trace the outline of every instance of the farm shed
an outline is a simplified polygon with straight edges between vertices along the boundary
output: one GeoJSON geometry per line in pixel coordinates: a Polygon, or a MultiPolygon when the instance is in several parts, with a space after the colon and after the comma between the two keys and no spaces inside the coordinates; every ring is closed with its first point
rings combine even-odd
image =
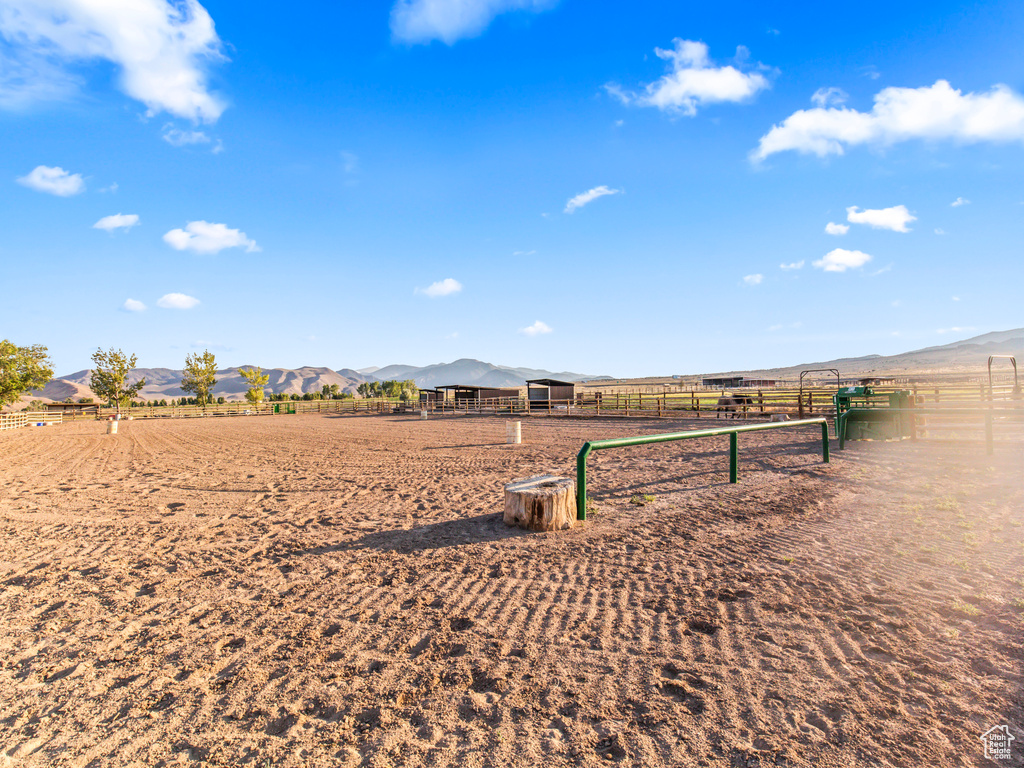
{"type": "Polygon", "coordinates": [[[575,401],[575,383],[548,379],[526,380],[527,388],[527,395],[530,406],[547,407],[555,401],[575,401]]]}
{"type": "Polygon", "coordinates": [[[437,389],[419,389],[419,400],[421,405],[434,404],[444,400],[444,392],[437,389]]]}
{"type": "Polygon", "coordinates": [[[504,398],[520,398],[520,390],[516,388],[493,388],[468,385],[445,385],[436,388],[439,392],[444,391],[447,397],[450,392],[450,399],[459,404],[465,403],[467,401],[473,403],[485,400],[504,398]]]}
{"type": "Polygon", "coordinates": [[[742,376],[730,376],[732,377],[710,378],[702,378],[702,386],[727,389],[740,388],[746,387],[749,388],[772,387],[776,386],[776,380],[768,379],[746,379],[742,376]]]}
{"type": "Polygon", "coordinates": [[[75,415],[88,414],[99,415],[100,404],[96,403],[75,403],[55,402],[46,404],[46,410],[56,412],[60,412],[67,415],[75,415]]]}

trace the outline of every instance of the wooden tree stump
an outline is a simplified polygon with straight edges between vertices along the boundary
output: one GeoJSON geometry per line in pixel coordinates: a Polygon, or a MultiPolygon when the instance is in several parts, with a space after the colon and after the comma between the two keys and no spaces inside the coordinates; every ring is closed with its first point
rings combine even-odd
{"type": "Polygon", "coordinates": [[[577,515],[575,492],[575,483],[572,479],[548,475],[543,475],[515,480],[504,486],[504,524],[536,531],[564,530],[572,527],[577,515]]]}

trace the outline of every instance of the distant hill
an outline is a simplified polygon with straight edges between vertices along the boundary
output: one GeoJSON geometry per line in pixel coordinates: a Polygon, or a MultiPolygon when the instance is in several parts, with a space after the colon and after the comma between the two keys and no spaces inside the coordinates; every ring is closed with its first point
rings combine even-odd
{"type": "MultiPolygon", "coordinates": [[[[298,369],[264,369],[264,373],[271,376],[266,390],[271,393],[300,394],[320,391],[324,385],[337,384],[340,391],[354,394],[359,384],[367,379],[360,374],[345,368],[348,375],[323,367],[305,367],[298,369]]],[[[139,395],[139,399],[152,400],[178,398],[190,395],[181,389],[182,370],[161,368],[139,368],[131,371],[128,377],[131,384],[145,377],[146,384],[139,395]]],[[[29,399],[35,398],[58,401],[71,397],[76,400],[82,397],[97,397],[89,388],[91,371],[87,369],[51,381],[44,389],[30,394],[29,399]]],[[[212,394],[216,397],[224,396],[226,400],[242,400],[248,385],[239,373],[239,367],[220,369],[216,375],[216,384],[212,394]]]]}
{"type": "Polygon", "coordinates": [[[391,379],[403,380],[412,379],[419,388],[432,388],[445,385],[460,384],[499,388],[524,386],[527,379],[548,378],[567,381],[578,381],[586,379],[601,378],[570,372],[552,372],[538,369],[518,368],[499,366],[473,359],[460,359],[450,363],[442,363],[420,367],[404,365],[392,365],[377,369],[372,372],[372,378],[380,381],[391,379]]]}
{"type": "MultiPolygon", "coordinates": [[[[588,378],[574,373],[554,373],[537,369],[501,367],[475,360],[463,359],[451,363],[420,367],[396,365],[373,369],[373,375],[347,368],[333,370],[329,368],[308,366],[297,369],[263,369],[270,377],[267,393],[301,394],[321,391],[323,386],[337,384],[340,391],[355,394],[359,384],[367,381],[395,379],[402,380],[413,379],[420,388],[430,388],[447,384],[464,384],[492,387],[523,387],[527,378],[551,378],[572,381],[588,378]]],[[[177,398],[190,395],[181,389],[182,371],[164,368],[138,368],[131,371],[128,377],[130,383],[146,378],[146,383],[138,399],[153,400],[177,398]]],[[[89,388],[91,371],[86,369],[54,379],[42,390],[25,395],[22,400],[40,399],[46,401],[87,398],[99,399],[89,388]]],[[[238,366],[217,371],[213,395],[231,401],[243,399],[248,385],[238,372],[238,366]]]]}
{"type": "Polygon", "coordinates": [[[801,370],[820,368],[838,368],[844,376],[863,374],[893,375],[899,374],[954,373],[985,373],[989,355],[1013,355],[1024,364],[1024,327],[1012,330],[989,333],[939,346],[933,346],[889,356],[873,355],[805,363],[789,367],[703,374],[707,376],[744,375],[750,377],[760,377],[786,379],[798,377],[801,370]]]}

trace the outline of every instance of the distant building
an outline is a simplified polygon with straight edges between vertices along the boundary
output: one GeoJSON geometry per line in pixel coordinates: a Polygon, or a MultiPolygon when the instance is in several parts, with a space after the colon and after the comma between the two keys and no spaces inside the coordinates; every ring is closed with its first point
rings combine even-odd
{"type": "Polygon", "coordinates": [[[99,415],[100,404],[96,403],[77,403],[55,402],[49,403],[45,406],[48,411],[60,412],[69,415],[79,415],[84,414],[99,415]]]}
{"type": "Polygon", "coordinates": [[[555,401],[575,401],[575,383],[549,379],[536,379],[526,381],[528,402],[531,407],[547,407],[555,401]]]}
{"type": "Polygon", "coordinates": [[[520,388],[494,388],[469,385],[444,385],[436,388],[438,392],[444,392],[446,399],[453,400],[457,405],[468,404],[474,404],[484,400],[504,398],[520,398],[520,388]]]}
{"type": "Polygon", "coordinates": [[[776,380],[768,379],[747,379],[742,376],[730,376],[732,377],[710,378],[702,378],[702,386],[709,387],[728,389],[737,388],[755,388],[774,387],[776,384],[776,380]]]}

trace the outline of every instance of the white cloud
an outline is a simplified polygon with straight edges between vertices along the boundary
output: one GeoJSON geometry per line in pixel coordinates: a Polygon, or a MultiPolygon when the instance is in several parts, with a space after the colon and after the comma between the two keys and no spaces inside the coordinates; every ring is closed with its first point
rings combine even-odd
{"type": "Polygon", "coordinates": [[[743,281],[746,285],[753,286],[758,285],[762,282],[764,278],[764,274],[752,274],[743,277],[743,281]]]}
{"type": "Polygon", "coordinates": [[[602,196],[618,194],[623,190],[615,189],[611,189],[604,184],[577,195],[569,200],[564,210],[564,213],[571,214],[577,209],[581,208],[590,202],[602,196]]]}
{"type": "Polygon", "coordinates": [[[170,124],[164,126],[161,134],[161,138],[173,146],[178,147],[199,144],[206,144],[211,142],[211,139],[205,132],[196,130],[182,130],[170,124]]]}
{"type": "Polygon", "coordinates": [[[848,94],[840,88],[836,87],[818,89],[812,96],[812,101],[820,108],[825,108],[831,106],[837,106],[843,104],[848,98],[848,94]]]}
{"type": "Polygon", "coordinates": [[[801,269],[805,263],[804,259],[799,261],[786,264],[780,264],[780,268],[784,270],[796,270],[801,269]]]}
{"type": "Polygon", "coordinates": [[[977,327],[949,327],[951,328],[938,329],[935,331],[939,334],[968,332],[977,330],[977,327]]]}
{"type": "Polygon", "coordinates": [[[79,194],[85,190],[85,184],[80,174],[72,174],[59,167],[48,167],[41,164],[25,176],[17,179],[18,183],[35,190],[63,197],[79,194]]]}
{"type": "MultiPolygon", "coordinates": [[[[656,82],[643,85],[643,93],[626,92],[616,84],[606,84],[606,90],[625,104],[635,103],[641,106],[652,106],[662,110],[693,116],[699,107],[714,103],[745,101],[770,85],[768,80],[758,72],[744,73],[732,66],[715,67],[711,65],[708,55],[708,46],[702,42],[675,38],[672,50],[655,48],[656,56],[670,63],[671,71],[656,82]]],[[[742,45],[738,51],[741,58],[742,45]]]]}
{"type": "Polygon", "coordinates": [[[554,330],[545,323],[537,319],[534,324],[519,330],[520,333],[531,337],[550,333],[554,330]]]}
{"type": "Polygon", "coordinates": [[[460,292],[464,286],[453,278],[446,278],[440,281],[435,282],[425,288],[415,288],[413,293],[425,295],[431,298],[436,298],[451,295],[460,292]]]}
{"type": "Polygon", "coordinates": [[[200,303],[199,299],[180,293],[170,293],[164,295],[157,301],[157,305],[162,308],[187,310],[192,308],[200,303]]]}
{"type": "Polygon", "coordinates": [[[934,228],[934,233],[941,236],[947,234],[945,230],[941,228],[936,228],[935,230],[934,228]]]}
{"type": "Polygon", "coordinates": [[[110,186],[98,189],[97,191],[100,193],[116,193],[119,187],[117,182],[113,182],[110,186]]]}
{"type": "Polygon", "coordinates": [[[911,222],[916,221],[916,217],[912,215],[904,205],[881,209],[868,209],[860,211],[858,206],[847,207],[847,220],[853,223],[866,224],[876,229],[885,229],[905,233],[910,231],[906,225],[911,222]]]}
{"type": "Polygon", "coordinates": [[[495,17],[504,13],[515,11],[541,12],[554,7],[558,0],[397,0],[391,11],[390,26],[394,39],[409,43],[427,43],[436,39],[450,45],[463,38],[475,37],[483,32],[495,17]]]}
{"type": "Polygon", "coordinates": [[[829,252],[820,260],[813,262],[813,266],[828,272],[844,272],[848,269],[861,267],[872,259],[871,256],[858,250],[849,250],[838,248],[829,252]]]}
{"type": "Polygon", "coordinates": [[[846,234],[850,228],[849,225],[840,224],[829,222],[825,228],[825,232],[830,235],[840,236],[846,234]]]}
{"type": "Polygon", "coordinates": [[[93,225],[93,228],[100,229],[110,232],[119,229],[128,230],[139,224],[139,216],[134,214],[128,215],[119,214],[111,215],[102,218],[93,225]]]}
{"type": "Polygon", "coordinates": [[[952,296],[951,299],[951,300],[955,302],[959,302],[961,300],[960,297],[956,296],[952,296]]]}
{"type": "Polygon", "coordinates": [[[891,306],[895,308],[902,306],[902,301],[897,299],[891,302],[891,306]]]}
{"type": "Polygon", "coordinates": [[[530,250],[528,251],[514,251],[512,255],[515,257],[518,256],[528,256],[536,254],[538,252],[535,250],[530,250]]]}
{"type": "Polygon", "coordinates": [[[163,236],[164,241],[177,250],[188,250],[204,254],[214,254],[227,248],[244,247],[247,252],[255,252],[260,250],[257,244],[248,238],[246,234],[237,229],[230,229],[224,224],[201,221],[187,222],[185,229],[173,229],[163,236]]]}
{"type": "Polygon", "coordinates": [[[140,312],[145,310],[146,306],[143,302],[129,298],[124,302],[123,307],[124,310],[134,312],[140,312]]]}
{"type": "Polygon", "coordinates": [[[340,155],[343,165],[343,169],[346,174],[355,174],[358,170],[358,157],[355,153],[348,151],[341,151],[340,155]]]}
{"type": "Polygon", "coordinates": [[[884,146],[915,139],[956,141],[962,143],[989,141],[1024,141],[1024,99],[1005,85],[997,85],[985,93],[963,93],[952,88],[946,80],[939,80],[934,85],[915,89],[892,87],[884,89],[875,96],[873,109],[867,113],[843,107],[820,107],[797,111],[764,135],[751,156],[755,163],[775,153],[792,150],[821,157],[844,154],[845,148],[864,144],[884,146]]]}
{"type": "MultiPolygon", "coordinates": [[[[0,33],[8,43],[9,55],[15,66],[34,73],[20,88],[45,96],[48,87],[66,93],[76,76],[65,74],[67,65],[100,60],[110,61],[120,68],[120,87],[127,95],[144,103],[150,115],[162,111],[196,121],[216,121],[226,106],[207,90],[206,70],[211,62],[224,59],[211,15],[195,0],[6,0],[0,6],[0,33]]],[[[6,79],[0,81],[0,87],[7,87],[6,79]]]]}
{"type": "Polygon", "coordinates": [[[970,204],[971,201],[961,197],[958,197],[955,201],[951,203],[951,207],[958,207],[970,204]]]}

